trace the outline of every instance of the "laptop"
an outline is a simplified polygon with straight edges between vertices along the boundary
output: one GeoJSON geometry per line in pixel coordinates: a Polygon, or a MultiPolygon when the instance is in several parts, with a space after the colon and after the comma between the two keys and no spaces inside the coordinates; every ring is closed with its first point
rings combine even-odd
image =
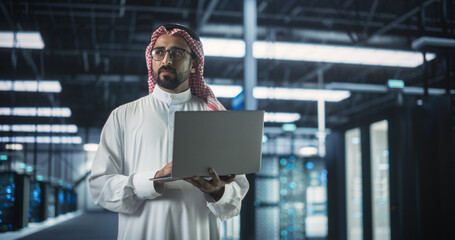
{"type": "Polygon", "coordinates": [[[177,180],[196,176],[205,177],[209,177],[208,168],[214,168],[219,176],[235,174],[246,174],[260,172],[262,152],[262,142],[264,122],[264,110],[256,110],[254,111],[179,111],[175,113],[175,117],[172,172],[170,176],[166,176],[157,178],[152,178],[149,180],[177,180]]]}

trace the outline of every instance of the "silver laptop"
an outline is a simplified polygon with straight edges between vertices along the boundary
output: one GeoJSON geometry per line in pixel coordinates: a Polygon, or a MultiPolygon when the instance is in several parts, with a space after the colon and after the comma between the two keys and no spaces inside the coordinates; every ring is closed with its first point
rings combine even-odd
{"type": "Polygon", "coordinates": [[[264,122],[264,110],[257,111],[180,111],[175,113],[175,121],[172,170],[171,176],[166,176],[158,178],[152,178],[149,180],[175,180],[189,178],[194,176],[209,177],[208,168],[214,168],[219,176],[235,174],[245,174],[259,172],[261,164],[262,148],[262,142],[264,122]]]}

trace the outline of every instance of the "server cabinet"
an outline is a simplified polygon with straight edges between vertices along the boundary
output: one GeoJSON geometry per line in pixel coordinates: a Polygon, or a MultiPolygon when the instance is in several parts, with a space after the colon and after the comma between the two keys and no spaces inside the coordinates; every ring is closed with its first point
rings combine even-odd
{"type": "Polygon", "coordinates": [[[57,216],[56,211],[56,187],[52,186],[50,183],[45,185],[46,206],[45,208],[46,210],[46,218],[55,217],[57,216]]]}
{"type": "Polygon", "coordinates": [[[0,232],[4,232],[8,231],[17,230],[27,226],[28,222],[28,214],[30,194],[30,178],[28,175],[20,174],[13,172],[2,172],[0,175],[0,232]]]}
{"type": "Polygon", "coordinates": [[[376,110],[375,114],[362,116],[346,126],[334,129],[327,139],[327,150],[328,178],[329,234],[328,239],[382,239],[403,240],[444,239],[455,234],[453,226],[455,186],[454,174],[455,170],[454,134],[455,126],[455,98],[451,96],[428,97],[420,103],[413,98],[409,98],[400,105],[376,110]],[[345,137],[351,130],[359,127],[360,133],[353,137],[345,137]],[[350,211],[358,220],[358,225],[348,221],[350,211]],[[345,206],[359,202],[353,211],[345,206]],[[350,149],[349,145],[358,145],[356,150],[350,149]],[[357,158],[356,164],[349,161],[357,158]],[[356,156],[351,152],[358,152],[356,156]],[[355,169],[354,173],[348,169],[355,169]]]}
{"type": "Polygon", "coordinates": [[[55,198],[55,202],[56,216],[64,214],[68,212],[69,211],[69,207],[68,198],[69,198],[68,193],[68,189],[65,188],[61,186],[57,187],[56,186],[55,198]]]}
{"type": "Polygon", "coordinates": [[[77,195],[74,190],[68,191],[69,193],[69,210],[70,212],[78,210],[77,209],[77,195]]]}
{"type": "Polygon", "coordinates": [[[47,200],[46,191],[47,187],[45,182],[37,181],[32,181],[30,185],[30,197],[29,218],[29,222],[39,222],[44,221],[47,217],[46,211],[47,204],[47,200]]]}

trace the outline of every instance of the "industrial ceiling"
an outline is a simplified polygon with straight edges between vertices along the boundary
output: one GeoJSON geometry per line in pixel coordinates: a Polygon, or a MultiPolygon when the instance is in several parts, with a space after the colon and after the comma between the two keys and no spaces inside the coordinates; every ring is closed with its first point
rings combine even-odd
{"type": "MultiPolygon", "coordinates": [[[[184,0],[149,1],[117,0],[45,1],[6,0],[1,2],[0,31],[40,31],[46,48],[37,50],[0,48],[0,79],[17,80],[27,79],[50,80],[60,80],[63,90],[60,94],[34,95],[27,93],[0,93],[1,107],[20,106],[53,106],[70,107],[73,117],[64,121],[84,127],[102,127],[109,113],[116,107],[147,94],[147,72],[144,54],[153,30],[162,23],[181,23],[195,30],[200,36],[239,39],[243,39],[243,1],[215,0],[196,1],[184,0]]],[[[260,40],[370,47],[387,49],[410,50],[413,41],[423,36],[454,39],[455,33],[455,0],[403,1],[315,0],[301,1],[257,0],[257,39],[260,40]]],[[[453,69],[453,53],[437,52],[437,57],[423,66],[410,68],[264,59],[257,60],[257,82],[258,86],[305,88],[323,88],[331,83],[372,84],[386,86],[388,79],[403,79],[406,86],[422,87],[425,80],[430,88],[455,89],[453,77],[447,69],[453,69]]],[[[362,89],[352,90],[349,99],[334,103],[326,102],[326,121],[329,128],[348,122],[360,114],[377,109],[394,101],[395,95],[391,91],[373,92],[362,89]]],[[[206,57],[205,78],[210,84],[243,84],[243,58],[206,57]]],[[[317,104],[313,101],[271,100],[258,100],[258,108],[271,112],[298,112],[303,117],[295,124],[302,127],[317,127],[317,104]]],[[[220,99],[229,110],[231,106],[231,99],[220,99]]],[[[277,124],[267,123],[271,127],[277,124]]]]}

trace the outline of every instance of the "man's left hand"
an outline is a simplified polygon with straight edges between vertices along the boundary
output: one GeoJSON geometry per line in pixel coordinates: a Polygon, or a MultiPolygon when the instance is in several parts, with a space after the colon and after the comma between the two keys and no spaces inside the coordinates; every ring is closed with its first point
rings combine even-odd
{"type": "Polygon", "coordinates": [[[207,180],[203,178],[199,177],[195,177],[184,179],[186,181],[190,183],[201,190],[202,192],[209,193],[217,202],[223,196],[224,190],[224,186],[234,181],[236,176],[236,175],[221,176],[221,177],[217,174],[215,170],[211,168],[210,167],[208,171],[212,179],[211,180],[207,180]]]}

